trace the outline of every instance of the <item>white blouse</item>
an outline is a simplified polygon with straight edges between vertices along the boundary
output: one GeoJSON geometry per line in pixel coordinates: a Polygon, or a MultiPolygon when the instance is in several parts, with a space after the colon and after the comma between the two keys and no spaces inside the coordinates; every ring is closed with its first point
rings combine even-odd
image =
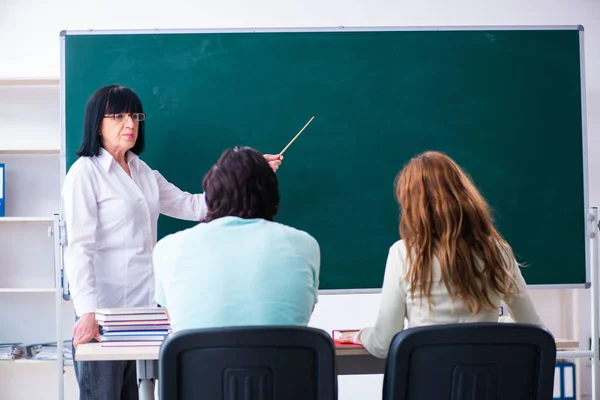
{"type": "Polygon", "coordinates": [[[441,271],[439,262],[436,257],[433,262],[433,279],[430,298],[432,302],[430,311],[428,300],[415,293],[414,299],[409,293],[410,283],[404,279],[408,272],[406,260],[406,246],[401,239],[390,248],[385,271],[379,310],[375,325],[361,330],[353,340],[357,343],[362,343],[369,352],[378,358],[386,358],[392,339],[396,334],[404,329],[404,322],[406,317],[409,327],[440,324],[480,322],[497,322],[499,309],[502,301],[506,304],[515,322],[543,325],[535,309],[527,290],[526,284],[515,259],[508,262],[512,267],[510,271],[517,284],[519,294],[504,299],[499,296],[490,296],[496,308],[489,311],[483,310],[473,316],[466,306],[462,311],[462,301],[453,303],[448,291],[441,278],[441,271]]]}
{"type": "Polygon", "coordinates": [[[143,307],[155,305],[154,296],[154,279],[152,263],[152,252],[157,240],[157,221],[160,213],[176,218],[199,221],[207,213],[203,194],[192,194],[182,191],[169,182],[158,172],[153,170],[132,152],[127,153],[127,162],[130,168],[131,176],[126,173],[106,150],[102,149],[98,157],[81,157],[73,164],[65,178],[62,192],[63,202],[63,215],[66,225],[67,245],[64,252],[64,264],[77,316],[93,311],[96,307],[143,307]]]}

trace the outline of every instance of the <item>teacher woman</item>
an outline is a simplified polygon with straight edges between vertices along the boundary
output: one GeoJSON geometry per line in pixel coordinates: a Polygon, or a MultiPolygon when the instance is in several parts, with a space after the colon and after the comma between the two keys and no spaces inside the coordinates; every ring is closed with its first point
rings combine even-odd
{"type": "MultiPolygon", "coordinates": [[[[122,86],[112,85],[98,89],[89,99],[86,108],[82,143],[77,153],[78,159],[67,172],[62,191],[64,220],[66,224],[67,244],[64,255],[64,262],[77,318],[73,332],[73,346],[99,339],[98,325],[95,320],[94,309],[106,307],[146,307],[155,305],[152,254],[157,238],[157,222],[160,213],[183,220],[200,221],[207,211],[203,194],[191,194],[183,191],[167,181],[158,171],[153,170],[137,156],[144,150],[144,124],[145,116],[140,99],[131,89],[122,86]]],[[[138,399],[135,361],[89,362],[74,362],[81,399],[95,400],[138,399]]],[[[280,166],[282,157],[277,155],[264,155],[274,171],[280,166]]]]}

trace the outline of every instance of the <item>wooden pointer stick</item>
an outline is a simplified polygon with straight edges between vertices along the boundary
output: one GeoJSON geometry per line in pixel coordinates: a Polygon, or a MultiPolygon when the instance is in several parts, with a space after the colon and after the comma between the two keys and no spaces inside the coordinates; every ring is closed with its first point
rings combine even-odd
{"type": "Polygon", "coordinates": [[[312,121],[314,119],[314,115],[306,124],[298,133],[285,147],[279,154],[281,156],[287,149],[297,138],[312,121]]]}

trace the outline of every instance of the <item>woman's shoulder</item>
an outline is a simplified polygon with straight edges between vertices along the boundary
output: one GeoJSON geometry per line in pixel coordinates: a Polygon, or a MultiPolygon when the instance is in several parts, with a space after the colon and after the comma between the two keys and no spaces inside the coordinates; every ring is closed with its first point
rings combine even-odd
{"type": "Polygon", "coordinates": [[[392,245],[389,249],[389,253],[399,257],[403,259],[406,257],[406,247],[405,242],[401,239],[392,244],[392,245]]]}
{"type": "Polygon", "coordinates": [[[508,242],[503,240],[495,239],[495,242],[500,252],[500,256],[501,256],[505,266],[510,272],[514,274],[518,269],[517,267],[518,265],[511,247],[508,242]]]}
{"type": "Polygon", "coordinates": [[[405,251],[406,247],[404,240],[400,239],[391,245],[390,249],[394,249],[401,250],[405,251]]]}
{"type": "Polygon", "coordinates": [[[406,272],[406,253],[407,251],[405,243],[403,240],[399,240],[390,246],[388,254],[388,265],[393,265],[397,268],[399,268],[399,273],[403,276],[406,272]]]}
{"type": "Polygon", "coordinates": [[[68,198],[77,193],[96,191],[98,182],[97,175],[97,168],[93,162],[92,157],[79,157],[70,167],[63,181],[61,192],[63,197],[68,198]]]}
{"type": "Polygon", "coordinates": [[[135,161],[137,164],[139,168],[147,169],[148,170],[158,172],[157,170],[153,170],[149,165],[138,156],[136,156],[135,161]]]}
{"type": "Polygon", "coordinates": [[[82,170],[84,170],[93,166],[93,158],[96,158],[94,157],[85,156],[81,156],[77,158],[77,159],[71,166],[69,169],[69,173],[74,172],[76,173],[82,170]]]}
{"type": "Polygon", "coordinates": [[[88,177],[93,174],[95,170],[93,161],[93,157],[82,156],[77,159],[71,166],[67,172],[65,179],[65,183],[78,178],[84,177],[88,177]]]}

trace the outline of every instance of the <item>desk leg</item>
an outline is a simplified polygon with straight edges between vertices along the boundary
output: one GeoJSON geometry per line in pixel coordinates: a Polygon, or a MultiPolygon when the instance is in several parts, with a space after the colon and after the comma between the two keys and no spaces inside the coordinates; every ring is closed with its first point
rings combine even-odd
{"type": "Polygon", "coordinates": [[[158,360],[137,360],[136,365],[138,384],[139,396],[139,400],[154,400],[154,389],[155,381],[158,376],[158,360]]]}

